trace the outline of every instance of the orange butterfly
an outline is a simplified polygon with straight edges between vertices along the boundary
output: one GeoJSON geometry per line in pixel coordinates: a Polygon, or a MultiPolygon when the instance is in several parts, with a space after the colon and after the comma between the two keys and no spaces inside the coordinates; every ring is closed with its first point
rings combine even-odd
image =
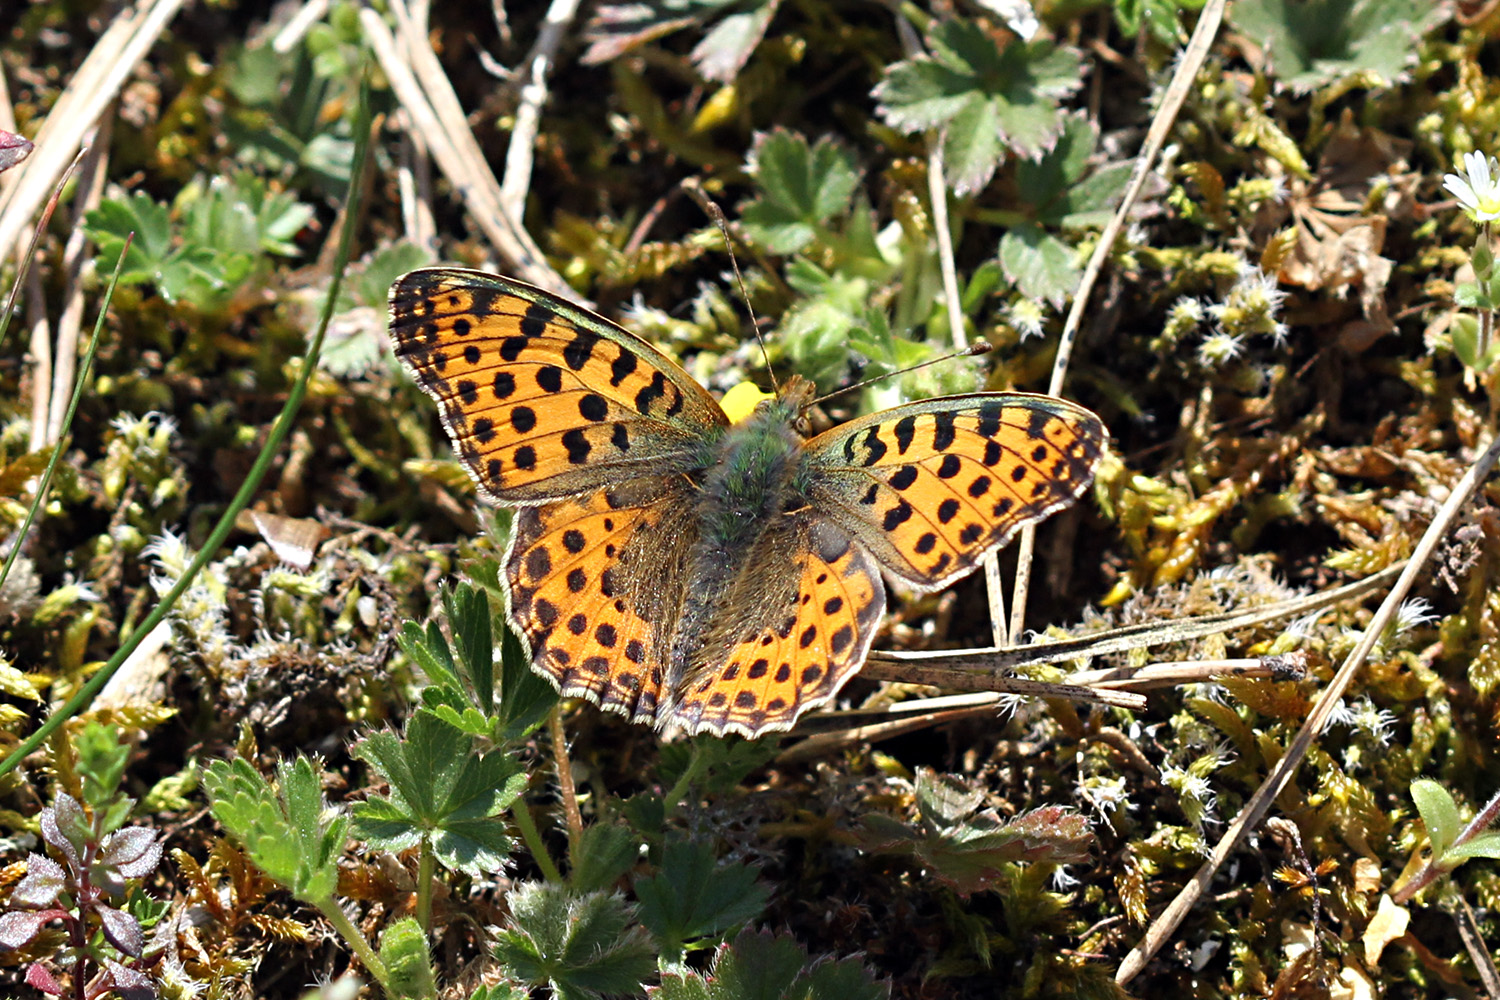
{"type": "Polygon", "coordinates": [[[796,429],[813,387],[798,379],[739,425],[677,364],[649,344],[611,322],[530,285],[482,272],[441,267],[416,270],[396,281],[391,294],[391,331],[396,355],[436,402],[460,458],[488,502],[520,508],[505,561],[510,619],[530,645],[534,668],[567,696],[576,696],[664,731],[759,734],[791,728],[803,712],[831,701],[863,663],[886,606],[881,569],[919,591],[933,591],[970,571],[1018,530],[1072,503],[1088,486],[1107,439],[1101,420],[1082,407],[1056,398],[1018,393],[981,393],[930,399],[862,417],[806,441],[796,429]]]}

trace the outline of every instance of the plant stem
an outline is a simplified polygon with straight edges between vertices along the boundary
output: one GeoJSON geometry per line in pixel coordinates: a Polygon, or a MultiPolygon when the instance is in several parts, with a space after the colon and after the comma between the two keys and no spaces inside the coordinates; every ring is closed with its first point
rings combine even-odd
{"type": "Polygon", "coordinates": [[[534,859],[548,882],[560,883],[564,880],[546,848],[534,819],[523,799],[517,802],[512,811],[516,824],[534,859]]]}
{"type": "Polygon", "coordinates": [[[561,701],[554,706],[549,714],[548,725],[552,740],[554,758],[561,790],[570,848],[570,856],[578,850],[583,830],[583,825],[567,750],[566,735],[561,716],[561,701]]]}
{"type": "Polygon", "coordinates": [[[685,771],[664,797],[664,815],[668,820],[674,817],[682,800],[687,794],[692,784],[702,774],[706,767],[705,756],[695,747],[685,771]]]}
{"type": "Polygon", "coordinates": [[[435,859],[429,841],[424,838],[420,845],[417,891],[417,919],[424,932],[430,934],[431,928],[432,885],[435,872],[435,859]]]}
{"type": "Polygon", "coordinates": [[[381,959],[333,898],[329,898],[315,902],[316,907],[340,935],[381,986],[383,991],[388,989],[388,972],[381,959]]]}

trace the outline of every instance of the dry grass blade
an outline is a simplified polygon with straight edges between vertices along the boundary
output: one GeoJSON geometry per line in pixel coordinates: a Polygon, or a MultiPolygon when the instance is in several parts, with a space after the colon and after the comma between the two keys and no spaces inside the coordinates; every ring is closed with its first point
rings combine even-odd
{"type": "Polygon", "coordinates": [[[119,14],[95,45],[57,101],[35,138],[36,152],[18,168],[16,180],[0,195],[0,257],[8,256],[80,148],[84,135],[91,129],[114,99],[127,77],[181,7],[185,0],[158,0],[138,9],[119,14]]]}
{"type": "Polygon", "coordinates": [[[1137,668],[1122,667],[1105,670],[1082,671],[1068,676],[1066,681],[1098,688],[1116,688],[1137,691],[1172,686],[1210,682],[1231,677],[1238,679],[1272,678],[1296,679],[1305,675],[1307,655],[1299,651],[1290,654],[1244,658],[1196,661],[1168,661],[1151,663],[1137,668]]]}
{"type": "MultiPolygon", "coordinates": [[[[944,292],[944,299],[949,325],[949,336],[955,350],[965,350],[969,345],[964,323],[948,207],[948,196],[941,134],[933,133],[927,137],[928,154],[927,173],[929,196],[944,292]]],[[[1007,646],[1010,634],[1018,634],[1012,629],[1008,632],[1006,624],[1003,583],[1000,575],[997,553],[992,551],[983,557],[982,564],[990,615],[992,642],[997,649],[1007,646]]],[[[903,50],[908,59],[922,54],[922,47],[915,31],[905,16],[898,16],[896,23],[903,50]]]]}
{"type": "Polygon", "coordinates": [[[454,92],[425,39],[418,35],[403,5],[395,2],[392,6],[403,33],[404,49],[413,56],[411,67],[401,58],[396,39],[380,15],[368,7],[360,11],[360,20],[366,36],[408,118],[407,130],[421,134],[439,167],[462,198],[467,209],[510,271],[528,282],[576,299],[578,294],[550,267],[530,235],[502,207],[500,188],[470,130],[454,92]]]}
{"type": "MultiPolygon", "coordinates": [[[[1095,282],[1167,139],[1170,129],[1188,96],[1191,84],[1206,59],[1223,17],[1226,0],[1211,0],[1205,6],[1148,130],[1146,139],[1120,203],[1106,225],[1084,270],[1060,339],[1048,390],[1050,395],[1060,395],[1065,381],[1074,343],[1095,282]]],[[[1016,578],[1011,608],[1010,633],[1017,636],[1024,629],[1030,577],[1035,547],[1035,526],[1026,526],[1020,534],[1016,578]]]]}
{"type": "Polygon", "coordinates": [[[1360,639],[1318,698],[1317,704],[1278,763],[1218,841],[1204,865],[1148,929],[1142,940],[1126,957],[1117,972],[1116,981],[1122,985],[1134,978],[1171,935],[1203,893],[1243,836],[1260,821],[1302,763],[1315,740],[1322,734],[1352,680],[1394,617],[1417,578],[1464,506],[1471,500],[1500,457],[1500,436],[1491,441],[1453,490],[1421,538],[1397,580],[1364,631],[1360,639]]]}
{"type": "Polygon", "coordinates": [[[1284,618],[1296,617],[1376,592],[1397,580],[1405,566],[1401,564],[1338,588],[1256,608],[1161,622],[1153,621],[1124,626],[1080,638],[1045,642],[1002,650],[871,651],[866,663],[902,663],[922,673],[909,673],[901,679],[922,681],[929,666],[964,669],[971,673],[998,673],[1027,666],[1122,652],[1174,642],[1184,642],[1284,618]]]}
{"type": "Polygon", "coordinates": [[[103,116],[86,143],[86,151],[80,169],[80,184],[74,196],[75,201],[69,235],[63,254],[63,271],[66,277],[63,312],[58,320],[50,407],[45,424],[44,444],[55,444],[61,440],[69,393],[75,373],[84,312],[84,289],[81,277],[90,246],[83,229],[86,214],[98,207],[104,191],[112,128],[112,115],[103,116]]]}
{"type": "Polygon", "coordinates": [[[578,0],[553,0],[540,29],[536,43],[526,59],[519,80],[519,102],[507,152],[505,172],[500,191],[500,207],[513,219],[523,218],[533,168],[533,151],[540,120],[541,109],[548,96],[548,77],[566,29],[576,16],[579,5],[578,0]]]}

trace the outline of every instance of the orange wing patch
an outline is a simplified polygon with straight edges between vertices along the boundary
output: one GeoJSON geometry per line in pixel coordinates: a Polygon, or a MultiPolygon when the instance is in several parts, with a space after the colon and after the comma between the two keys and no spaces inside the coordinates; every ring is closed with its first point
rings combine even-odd
{"type": "Polygon", "coordinates": [[[1101,422],[1086,410],[1053,398],[1020,394],[972,394],[898,407],[822,434],[807,445],[822,469],[814,490],[817,500],[826,501],[830,517],[851,530],[889,570],[922,590],[935,589],[973,569],[985,553],[1007,542],[1021,526],[1039,521],[1070,503],[1089,485],[1106,440],[1101,422]]]}
{"type": "Polygon", "coordinates": [[[394,352],[436,402],[455,448],[487,501],[508,504],[534,503],[595,489],[624,478],[662,471],[675,458],[686,460],[705,428],[728,423],[713,399],[670,359],[628,332],[540,290],[482,273],[442,268],[413,271],[393,287],[391,328],[394,352]]]}
{"type": "Polygon", "coordinates": [[[708,731],[720,735],[735,731],[752,739],[763,733],[790,729],[803,712],[830,701],[862,665],[885,609],[885,592],[876,563],[841,531],[815,523],[810,530],[811,545],[794,556],[799,580],[795,597],[774,625],[734,646],[706,678],[688,677],[672,705],[665,705],[657,724],[666,730],[680,728],[690,733],[708,731]]]}
{"type": "Polygon", "coordinates": [[[564,697],[580,697],[639,722],[651,722],[657,714],[663,674],[663,649],[668,626],[659,600],[654,603],[630,592],[630,579],[620,573],[621,554],[635,533],[658,530],[664,511],[663,501],[633,507],[620,504],[616,496],[604,492],[518,511],[506,563],[511,620],[530,646],[536,671],[549,679],[564,697]]]}

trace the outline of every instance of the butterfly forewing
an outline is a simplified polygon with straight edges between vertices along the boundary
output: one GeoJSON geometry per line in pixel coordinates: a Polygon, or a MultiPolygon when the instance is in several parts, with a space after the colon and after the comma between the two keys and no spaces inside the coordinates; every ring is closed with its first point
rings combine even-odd
{"type": "Polygon", "coordinates": [[[538,288],[482,272],[448,268],[429,268],[410,272],[392,287],[390,327],[394,352],[435,400],[461,460],[491,503],[530,504],[599,489],[624,479],[669,471],[698,460],[705,432],[728,423],[719,405],[675,363],[644,341],[608,321],[538,288]]]}
{"type": "Polygon", "coordinates": [[[1074,501],[1089,485],[1107,439],[1101,421],[1086,409],[1053,397],[1014,393],[984,393],[933,399],[892,408],[832,429],[807,443],[815,473],[811,492],[814,506],[852,533],[888,570],[921,590],[935,589],[972,569],[986,552],[1005,543],[1022,526],[1036,522],[1074,501]]]}

